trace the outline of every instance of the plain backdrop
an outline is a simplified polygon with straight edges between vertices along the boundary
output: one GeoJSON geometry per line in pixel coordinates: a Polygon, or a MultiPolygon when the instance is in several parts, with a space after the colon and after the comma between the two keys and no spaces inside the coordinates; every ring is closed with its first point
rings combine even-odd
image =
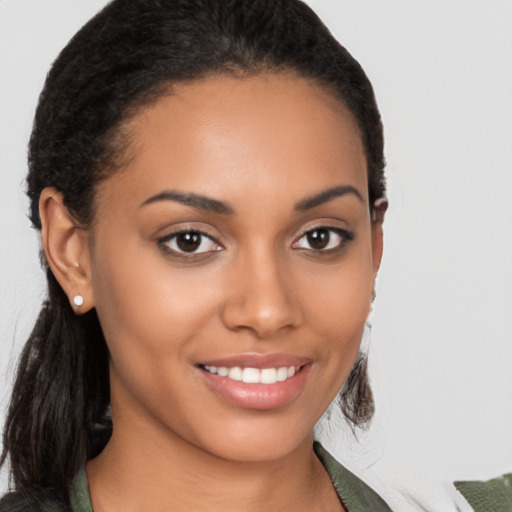
{"type": "MultiPolygon", "coordinates": [[[[337,37],[362,64],[374,85],[385,127],[390,206],[385,225],[385,253],[378,283],[370,350],[371,374],[378,410],[371,430],[357,442],[347,440],[351,435],[340,433],[333,449],[356,464],[370,465],[382,458],[401,460],[446,479],[488,478],[512,469],[512,0],[308,0],[337,37]]],[[[26,148],[37,98],[50,64],[75,31],[104,4],[104,0],[0,0],[0,409],[2,421],[17,356],[44,298],[44,279],[39,267],[37,235],[29,226],[23,180],[26,172],[26,148]]]]}

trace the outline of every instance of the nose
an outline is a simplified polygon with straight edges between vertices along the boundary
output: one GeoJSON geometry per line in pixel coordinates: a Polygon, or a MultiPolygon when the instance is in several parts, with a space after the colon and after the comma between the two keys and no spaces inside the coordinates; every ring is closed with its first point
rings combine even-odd
{"type": "Polygon", "coordinates": [[[230,272],[230,285],[227,297],[223,305],[221,314],[224,325],[231,330],[239,331],[248,330],[259,339],[271,338],[281,331],[300,326],[303,317],[297,292],[294,288],[294,281],[287,264],[270,251],[259,250],[241,256],[230,272]]]}

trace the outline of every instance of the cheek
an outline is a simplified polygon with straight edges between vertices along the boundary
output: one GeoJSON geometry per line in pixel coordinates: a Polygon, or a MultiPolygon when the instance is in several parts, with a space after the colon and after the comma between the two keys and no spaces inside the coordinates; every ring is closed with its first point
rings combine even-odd
{"type": "Polygon", "coordinates": [[[351,339],[353,335],[361,332],[370,310],[373,279],[371,259],[363,257],[364,258],[353,258],[335,268],[318,268],[309,274],[310,286],[303,291],[302,303],[308,304],[308,320],[318,332],[324,333],[326,338],[338,340],[351,339]]]}
{"type": "Polygon", "coordinates": [[[97,311],[111,356],[111,382],[113,397],[118,405],[122,402],[142,416],[145,410],[161,411],[164,416],[168,411],[177,410],[184,399],[184,393],[193,393],[198,384],[193,365],[187,363],[193,361],[202,333],[211,332],[211,324],[215,322],[218,286],[212,281],[217,274],[201,275],[201,271],[189,272],[184,269],[174,269],[164,257],[156,256],[152,248],[138,249],[134,246],[121,257],[117,251],[102,250],[95,260],[94,285],[97,311]],[[187,382],[187,388],[183,387],[182,382],[187,382]]]}
{"type": "Polygon", "coordinates": [[[372,261],[366,250],[362,250],[358,257],[351,258],[335,268],[318,268],[315,274],[311,275],[311,283],[316,283],[310,294],[302,299],[308,306],[308,323],[315,334],[315,338],[322,341],[316,346],[317,356],[322,366],[322,382],[331,389],[332,400],[347,378],[355,362],[363,335],[365,323],[370,312],[373,283],[372,261]]]}
{"type": "Polygon", "coordinates": [[[212,280],[213,273],[209,276],[196,272],[173,268],[164,257],[156,254],[154,247],[139,247],[135,244],[122,253],[114,249],[116,245],[114,240],[111,245],[105,243],[100,254],[95,255],[93,269],[93,284],[97,311],[112,356],[127,357],[123,354],[128,354],[132,357],[137,354],[157,360],[175,355],[186,347],[186,343],[192,339],[211,322],[216,309],[218,287],[212,280]]]}

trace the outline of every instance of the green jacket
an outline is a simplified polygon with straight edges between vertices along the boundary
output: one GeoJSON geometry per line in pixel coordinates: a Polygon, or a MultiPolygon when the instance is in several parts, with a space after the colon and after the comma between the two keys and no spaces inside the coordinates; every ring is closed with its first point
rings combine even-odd
{"type": "MultiPolygon", "coordinates": [[[[347,469],[336,461],[319,443],[315,441],[314,448],[316,453],[328,472],[341,500],[348,512],[391,512],[390,508],[374,491],[347,469]]],[[[12,493],[0,500],[0,512],[65,512],[66,508],[61,505],[56,500],[38,504],[32,502],[30,503],[16,495],[16,493],[12,493]]],[[[73,481],[70,495],[72,512],[93,512],[91,504],[86,473],[84,468],[77,475],[73,481]]]]}
{"type": "MultiPolygon", "coordinates": [[[[341,500],[348,512],[387,512],[391,511],[387,504],[368,486],[333,458],[319,443],[315,442],[314,447],[316,453],[328,472],[335,488],[341,500]]],[[[473,481],[469,482],[456,482],[455,487],[459,490],[476,512],[512,512],[512,473],[486,482],[473,481]]],[[[20,496],[16,493],[10,493],[0,500],[0,512],[70,512],[56,500],[49,500],[44,503],[35,503],[20,496]]],[[[83,469],[74,479],[71,490],[71,512],[93,512],[90,499],[86,473],[83,469]]]]}
{"type": "Polygon", "coordinates": [[[463,495],[476,512],[512,512],[512,472],[501,477],[484,482],[476,481],[455,482],[455,486],[463,495]]]}

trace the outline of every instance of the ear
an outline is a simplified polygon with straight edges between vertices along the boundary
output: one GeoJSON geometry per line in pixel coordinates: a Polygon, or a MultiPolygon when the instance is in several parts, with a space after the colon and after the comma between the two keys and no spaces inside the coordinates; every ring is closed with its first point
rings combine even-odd
{"type": "Polygon", "coordinates": [[[383,232],[382,223],[378,222],[372,222],[372,248],[373,264],[374,280],[376,277],[381,263],[383,252],[383,232]]]}
{"type": "Polygon", "coordinates": [[[94,307],[94,298],[91,285],[90,268],[89,233],[79,225],[66,208],[62,194],[52,187],[48,187],[42,191],[39,203],[39,210],[42,226],[41,233],[43,250],[47,261],[55,277],[66,294],[76,314],[85,313],[94,307]],[[79,305],[74,302],[75,296],[82,296],[83,304],[79,305]]]}
{"type": "Polygon", "coordinates": [[[376,277],[381,263],[383,252],[383,230],[382,226],[384,221],[385,214],[388,207],[388,200],[383,196],[374,203],[372,218],[372,242],[373,262],[374,280],[376,277]]]}

